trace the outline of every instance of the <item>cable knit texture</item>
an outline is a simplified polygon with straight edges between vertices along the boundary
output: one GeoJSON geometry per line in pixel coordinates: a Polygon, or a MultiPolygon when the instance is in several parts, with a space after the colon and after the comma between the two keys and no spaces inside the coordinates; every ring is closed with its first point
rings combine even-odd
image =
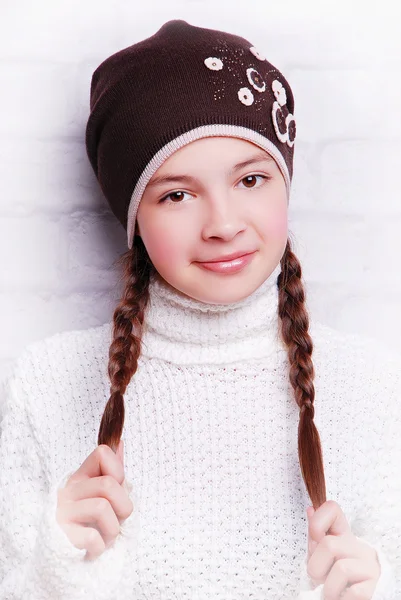
{"type": "MultiPolygon", "coordinates": [[[[126,486],[135,507],[112,546],[93,562],[84,560],[85,551],[74,547],[56,521],[57,491],[96,447],[99,424],[109,395],[108,358],[112,323],[84,330],[59,333],[24,348],[4,386],[1,427],[0,462],[0,598],[4,600],[111,599],[144,600],[309,600],[321,598],[323,586],[309,579],[306,569],[308,528],[306,510],[310,503],[300,472],[297,449],[298,410],[289,381],[287,352],[279,336],[277,310],[279,265],[265,282],[247,298],[229,305],[204,304],[180,293],[160,278],[152,278],[139,366],[125,393],[126,416],[124,429],[126,486]]],[[[310,331],[314,343],[315,389],[315,422],[321,436],[328,498],[340,503],[354,534],[375,548],[383,570],[372,600],[395,600],[401,598],[401,458],[400,357],[368,338],[341,333],[312,321],[310,331]]]]}

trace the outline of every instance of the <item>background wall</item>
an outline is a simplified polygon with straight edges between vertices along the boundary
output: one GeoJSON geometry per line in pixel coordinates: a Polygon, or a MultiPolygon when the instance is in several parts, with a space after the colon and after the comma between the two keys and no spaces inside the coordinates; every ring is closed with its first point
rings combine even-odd
{"type": "Polygon", "coordinates": [[[302,262],[309,308],[313,317],[341,330],[377,337],[401,351],[401,279],[399,275],[401,244],[401,210],[399,178],[401,163],[401,40],[396,2],[382,1],[372,8],[370,3],[254,0],[223,2],[204,0],[170,1],[97,1],[2,0],[0,34],[0,309],[0,380],[25,345],[59,331],[95,326],[110,320],[120,292],[114,262],[126,249],[125,231],[109,210],[88,161],[84,145],[84,132],[89,110],[89,93],[91,73],[105,57],[152,34],[168,19],[182,18],[195,25],[225,30],[249,39],[287,77],[294,92],[297,124],[293,186],[290,207],[290,228],[295,250],[302,262]]]}

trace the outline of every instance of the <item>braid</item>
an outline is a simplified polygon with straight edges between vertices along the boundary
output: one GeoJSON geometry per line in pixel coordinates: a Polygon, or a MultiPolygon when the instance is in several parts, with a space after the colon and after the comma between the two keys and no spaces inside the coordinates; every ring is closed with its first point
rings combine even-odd
{"type": "Polygon", "coordinates": [[[148,301],[149,293],[149,282],[151,274],[154,269],[141,239],[138,235],[134,240],[134,244],[131,250],[122,255],[118,262],[123,264],[123,273],[122,278],[125,283],[123,296],[113,314],[113,340],[110,346],[109,355],[108,372],[111,384],[110,397],[107,403],[102,417],[98,435],[98,444],[106,444],[116,451],[122,435],[125,415],[124,402],[124,394],[129,383],[136,371],[141,350],[141,341],[145,309],[148,301]]]}
{"type": "Polygon", "coordinates": [[[308,332],[309,320],[305,304],[305,294],[303,285],[301,281],[302,272],[300,264],[291,247],[289,238],[281,262],[282,270],[278,277],[277,283],[279,290],[279,304],[278,309],[281,320],[281,334],[284,342],[287,346],[290,365],[289,378],[295,394],[295,399],[300,409],[300,418],[298,430],[298,454],[302,475],[309,495],[315,510],[326,501],[326,489],[320,436],[313,420],[315,411],[314,406],[315,391],[313,381],[315,373],[311,357],[313,350],[312,340],[308,332]]]}
{"type": "MultiPolygon", "coordinates": [[[[301,279],[302,273],[300,263],[292,251],[290,241],[288,240],[281,262],[282,270],[278,277],[279,299],[278,313],[281,320],[281,335],[288,349],[290,365],[290,381],[295,393],[295,399],[300,409],[300,420],[298,430],[298,449],[301,471],[309,495],[315,510],[326,501],[326,490],[320,437],[313,420],[314,416],[314,400],[315,392],[313,383],[314,371],[312,360],[313,343],[308,332],[309,321],[305,303],[305,294],[301,279]]],[[[126,252],[119,261],[123,264],[123,279],[125,286],[123,296],[113,314],[113,340],[110,347],[108,371],[111,384],[110,395],[102,417],[98,435],[98,444],[108,444],[115,452],[121,439],[124,423],[124,392],[137,369],[141,348],[141,343],[144,315],[149,296],[149,280],[154,269],[140,236],[135,236],[132,249],[126,252]],[[134,323],[136,327],[133,333],[134,323]]]]}

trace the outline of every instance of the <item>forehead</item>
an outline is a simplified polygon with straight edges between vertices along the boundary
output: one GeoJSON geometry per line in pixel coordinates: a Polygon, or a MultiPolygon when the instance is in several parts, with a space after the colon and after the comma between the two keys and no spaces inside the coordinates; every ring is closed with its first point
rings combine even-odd
{"type": "Polygon", "coordinates": [[[238,170],[254,164],[263,164],[276,165],[274,158],[266,151],[255,144],[240,139],[219,137],[213,137],[197,140],[188,144],[178,150],[164,162],[154,174],[147,185],[151,187],[177,179],[190,180],[190,173],[209,174],[213,171],[222,171],[228,175],[232,175],[238,170]]]}
{"type": "Polygon", "coordinates": [[[209,156],[218,157],[221,163],[227,162],[231,163],[237,160],[243,160],[257,153],[269,157],[271,156],[262,148],[251,142],[240,138],[227,136],[209,136],[192,141],[175,151],[172,155],[168,157],[160,168],[160,170],[165,166],[172,166],[184,160],[199,159],[201,156],[205,161],[209,156]]]}

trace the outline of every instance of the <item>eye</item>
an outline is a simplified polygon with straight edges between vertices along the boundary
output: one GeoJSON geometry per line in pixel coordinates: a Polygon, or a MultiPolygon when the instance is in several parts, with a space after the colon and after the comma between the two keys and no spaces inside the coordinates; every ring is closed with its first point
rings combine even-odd
{"type": "MultiPolygon", "coordinates": [[[[186,194],[186,192],[180,191],[181,190],[172,192],[160,199],[158,203],[162,203],[164,202],[175,195],[184,194],[186,194]]],[[[179,201],[177,202],[174,202],[170,200],[169,199],[168,203],[175,204],[179,203],[179,202],[181,199],[182,198],[177,198],[175,199],[179,201]]]]}
{"type": "MultiPolygon", "coordinates": [[[[271,177],[269,176],[258,174],[250,174],[241,179],[241,183],[248,180],[248,184],[250,179],[252,179],[251,180],[257,177],[261,178],[266,181],[271,179],[271,177]]],[[[249,188],[247,185],[245,186],[247,189],[251,189],[255,188],[256,186],[252,185],[249,188]]],[[[262,186],[258,186],[257,187],[261,187],[262,186]]]]}
{"type": "MultiPolygon", "coordinates": [[[[158,203],[164,203],[166,200],[168,204],[179,204],[182,199],[183,194],[190,194],[181,190],[176,191],[172,192],[165,196],[160,199],[158,203]],[[179,198],[175,197],[174,201],[169,199],[173,197],[173,196],[178,196],[176,195],[182,195],[179,198]]],[[[267,181],[272,178],[269,176],[258,174],[250,174],[241,179],[241,183],[248,180],[248,183],[250,183],[249,180],[259,177],[260,178],[267,181]]],[[[250,190],[256,187],[262,187],[253,185],[249,186],[246,185],[245,188],[250,190]]]]}

